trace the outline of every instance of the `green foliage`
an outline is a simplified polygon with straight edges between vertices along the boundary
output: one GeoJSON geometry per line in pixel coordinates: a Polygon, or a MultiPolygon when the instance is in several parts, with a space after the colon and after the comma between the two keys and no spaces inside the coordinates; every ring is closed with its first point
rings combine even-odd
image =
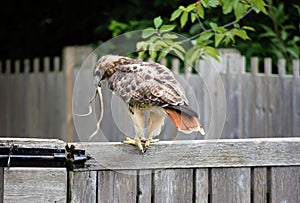
{"type": "MultiPolygon", "coordinates": [[[[279,3],[278,7],[270,6],[269,13],[269,17],[273,24],[259,24],[263,29],[262,33],[258,35],[260,39],[264,40],[265,51],[268,55],[275,56],[275,58],[282,58],[286,59],[288,71],[291,72],[292,64],[292,58],[300,58],[300,39],[299,35],[293,35],[292,31],[296,30],[296,26],[290,23],[289,19],[284,10],[284,3],[279,3]]],[[[293,11],[298,11],[298,15],[300,18],[300,11],[299,6],[295,6],[295,10],[293,11]]]]}
{"type": "Polygon", "coordinates": [[[175,54],[182,60],[190,65],[200,58],[207,58],[207,56],[213,57],[214,59],[218,60],[218,52],[216,48],[222,45],[234,44],[237,38],[244,40],[248,40],[250,39],[246,31],[254,31],[254,28],[247,25],[241,27],[238,23],[253,10],[257,13],[261,12],[266,14],[266,3],[262,0],[238,0],[234,1],[228,0],[203,0],[186,6],[179,6],[171,15],[169,21],[173,23],[164,24],[164,23],[161,17],[156,17],[153,21],[154,27],[149,27],[143,30],[142,36],[145,40],[137,43],[136,47],[139,52],[139,56],[142,57],[147,53],[149,54],[152,60],[159,60],[164,57],[169,53],[175,54]],[[212,10],[221,8],[223,16],[230,14],[234,15],[234,20],[221,25],[219,22],[214,21],[204,24],[203,21],[209,19],[205,15],[212,10]],[[171,32],[177,29],[186,29],[189,28],[192,35],[186,39],[179,39],[178,35],[171,32]],[[192,46],[186,46],[185,43],[192,43],[192,46]]]}

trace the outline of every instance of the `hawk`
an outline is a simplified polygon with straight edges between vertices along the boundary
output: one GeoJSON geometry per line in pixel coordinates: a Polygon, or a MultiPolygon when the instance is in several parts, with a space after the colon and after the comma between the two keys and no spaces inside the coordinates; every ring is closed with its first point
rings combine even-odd
{"type": "Polygon", "coordinates": [[[197,131],[204,136],[205,131],[197,119],[199,117],[197,113],[189,107],[188,102],[183,88],[175,78],[172,72],[165,66],[158,63],[150,62],[146,62],[122,56],[114,55],[105,55],[99,59],[94,69],[93,74],[96,86],[101,87],[101,80],[107,80],[109,89],[115,94],[121,97],[124,102],[128,105],[129,114],[134,126],[135,132],[134,139],[127,137],[123,143],[137,146],[141,153],[145,152],[151,143],[159,141],[153,138],[160,134],[165,118],[169,117],[177,128],[178,130],[188,134],[194,131],[197,131]],[[145,127],[145,112],[149,113],[148,120],[148,129],[146,134],[145,127]]]}

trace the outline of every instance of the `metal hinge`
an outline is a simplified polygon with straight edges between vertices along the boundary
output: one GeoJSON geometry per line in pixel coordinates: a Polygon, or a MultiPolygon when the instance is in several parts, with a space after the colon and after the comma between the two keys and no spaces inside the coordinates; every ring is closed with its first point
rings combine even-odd
{"type": "Polygon", "coordinates": [[[72,171],[75,168],[80,168],[84,167],[84,164],[87,159],[85,154],[85,150],[75,149],[74,145],[66,145],[65,149],[51,148],[29,148],[19,147],[18,145],[10,144],[9,146],[0,144],[0,166],[3,167],[61,167],[65,167],[72,171]]]}

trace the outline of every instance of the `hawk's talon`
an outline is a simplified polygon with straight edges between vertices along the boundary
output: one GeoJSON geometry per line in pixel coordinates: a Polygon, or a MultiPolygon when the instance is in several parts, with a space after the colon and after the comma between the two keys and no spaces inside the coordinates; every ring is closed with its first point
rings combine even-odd
{"type": "Polygon", "coordinates": [[[142,147],[141,140],[139,138],[137,139],[138,138],[134,139],[129,138],[131,137],[126,137],[124,141],[123,140],[123,144],[128,144],[137,146],[140,152],[143,154],[144,152],[143,145],[142,147]]]}
{"type": "Polygon", "coordinates": [[[150,143],[154,143],[159,142],[159,139],[155,139],[150,138],[146,139],[143,141],[145,142],[144,147],[147,149],[150,145],[150,143]]]}

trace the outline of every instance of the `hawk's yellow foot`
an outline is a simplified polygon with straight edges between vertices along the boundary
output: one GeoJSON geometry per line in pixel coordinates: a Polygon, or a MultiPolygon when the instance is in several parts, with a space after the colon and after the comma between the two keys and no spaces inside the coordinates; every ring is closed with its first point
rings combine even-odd
{"type": "Polygon", "coordinates": [[[159,139],[155,139],[149,138],[145,139],[147,138],[142,138],[141,141],[144,142],[144,146],[146,150],[150,145],[150,143],[154,143],[159,142],[159,139]]]}
{"type": "Polygon", "coordinates": [[[139,150],[143,155],[144,151],[143,147],[141,143],[141,139],[139,138],[131,139],[130,137],[126,137],[124,141],[123,142],[124,144],[128,144],[137,146],[139,150]]]}

